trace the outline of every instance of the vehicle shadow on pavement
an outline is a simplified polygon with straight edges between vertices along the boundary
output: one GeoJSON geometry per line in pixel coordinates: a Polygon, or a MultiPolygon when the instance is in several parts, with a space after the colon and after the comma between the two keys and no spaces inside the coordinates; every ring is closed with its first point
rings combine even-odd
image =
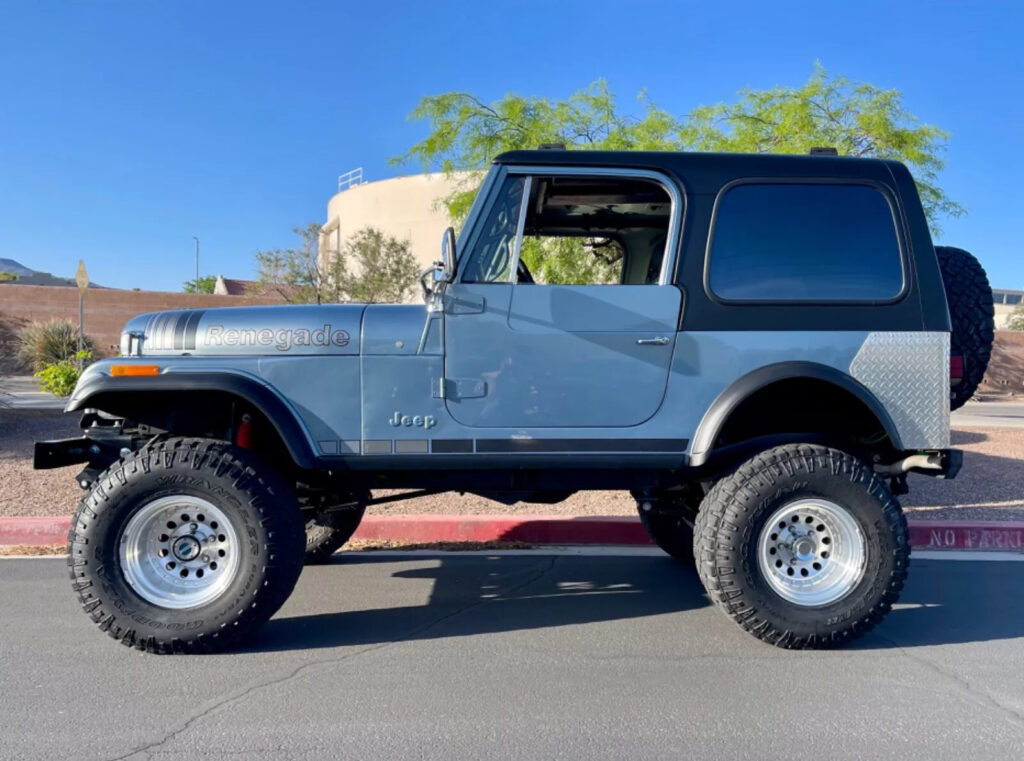
{"type": "Polygon", "coordinates": [[[1024,599],[1019,592],[1024,586],[1024,562],[1004,561],[976,561],[916,560],[912,558],[908,583],[897,605],[879,627],[851,647],[859,650],[971,643],[1024,638],[1024,599]]]}
{"type": "MultiPolygon", "coordinates": [[[[416,561],[430,560],[430,567],[401,568],[390,575],[395,606],[368,610],[345,610],[271,619],[244,649],[252,651],[269,651],[326,648],[534,629],[647,617],[709,606],[695,571],[666,557],[636,557],[518,556],[481,554],[477,556],[417,555],[416,561]],[[392,580],[408,580],[417,591],[425,589],[422,579],[434,582],[426,604],[403,605],[406,595],[392,580]]],[[[347,585],[356,581],[358,565],[390,562],[408,566],[410,561],[369,555],[349,554],[329,565],[313,569],[313,573],[334,576],[330,584],[317,583],[318,590],[328,587],[342,609],[347,585]]],[[[330,601],[321,596],[315,602],[316,608],[330,607],[330,601]]],[[[296,602],[303,606],[301,581],[296,602]]]]}
{"type": "MultiPolygon", "coordinates": [[[[665,557],[466,555],[424,554],[411,559],[351,553],[326,566],[306,570],[321,577],[296,591],[296,607],[329,611],[278,617],[267,623],[243,649],[251,653],[341,647],[528,630],[631,619],[697,610],[709,605],[695,571],[665,557]],[[350,586],[370,579],[366,569],[390,562],[400,567],[388,576],[388,595],[379,597],[385,606],[362,610],[344,610],[350,586]],[[425,581],[433,582],[426,604],[406,604],[423,599],[425,581]]],[[[847,648],[856,651],[953,644],[1024,638],[1024,562],[915,560],[899,603],[878,628],[847,648]]],[[[722,632],[735,626],[720,615],[722,632]]]]}

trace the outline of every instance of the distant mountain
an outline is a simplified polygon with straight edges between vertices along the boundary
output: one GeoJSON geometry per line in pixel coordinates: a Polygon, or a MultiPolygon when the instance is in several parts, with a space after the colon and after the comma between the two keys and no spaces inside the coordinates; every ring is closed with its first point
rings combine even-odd
{"type": "MultiPolygon", "coordinates": [[[[0,258],[0,272],[8,272],[18,276],[16,284],[77,287],[73,278],[60,278],[49,273],[33,270],[12,259],[0,258]]],[[[91,282],[89,288],[102,288],[104,287],[91,282]]]]}

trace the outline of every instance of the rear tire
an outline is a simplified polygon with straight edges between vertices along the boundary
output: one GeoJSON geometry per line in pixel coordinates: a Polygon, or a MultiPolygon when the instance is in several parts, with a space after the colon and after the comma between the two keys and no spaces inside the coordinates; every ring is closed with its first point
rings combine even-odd
{"type": "Polygon", "coordinates": [[[820,446],[799,444],[776,447],[752,458],[714,486],[703,502],[696,519],[698,571],[709,597],[749,634],[781,648],[802,649],[837,647],[865,633],[885,617],[903,588],[909,561],[908,531],[900,506],[884,482],[866,465],[849,454],[820,446]]]}
{"type": "Polygon", "coordinates": [[[154,653],[196,653],[222,650],[235,645],[269,619],[289,596],[302,569],[303,527],[295,495],[289,484],[244,449],[208,439],[171,438],[151,444],[112,465],[100,476],[81,503],[73,519],[68,547],[71,582],[85,613],[104,631],[121,644],[154,653]]]}
{"type": "Polygon", "coordinates": [[[991,288],[985,271],[977,259],[966,250],[947,246],[935,246],[946,293],[951,321],[951,353],[961,355],[963,362],[963,377],[960,383],[951,389],[951,410],[957,409],[971,398],[982,381],[990,359],[994,337],[994,308],[991,288]]]}
{"type": "Polygon", "coordinates": [[[316,565],[326,563],[336,551],[348,542],[359,526],[366,510],[365,504],[359,504],[348,508],[331,511],[321,511],[308,518],[305,525],[306,539],[304,565],[316,565]]]}

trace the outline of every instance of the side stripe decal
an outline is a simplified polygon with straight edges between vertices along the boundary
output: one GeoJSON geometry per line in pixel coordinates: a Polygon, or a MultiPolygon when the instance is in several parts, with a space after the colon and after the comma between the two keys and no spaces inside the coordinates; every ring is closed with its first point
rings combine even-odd
{"type": "Polygon", "coordinates": [[[195,351],[198,325],[206,310],[180,310],[159,313],[153,316],[147,323],[145,344],[146,348],[157,350],[195,351]]]}

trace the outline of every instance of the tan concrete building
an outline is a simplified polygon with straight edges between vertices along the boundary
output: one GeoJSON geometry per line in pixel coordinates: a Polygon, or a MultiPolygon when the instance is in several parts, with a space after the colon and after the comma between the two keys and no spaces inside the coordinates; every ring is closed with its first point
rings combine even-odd
{"type": "Polygon", "coordinates": [[[1024,299],[1024,291],[1000,289],[993,289],[993,295],[995,314],[995,329],[1000,330],[1005,329],[1010,316],[1021,304],[1024,299]]]}
{"type": "Polygon", "coordinates": [[[320,243],[321,255],[338,249],[349,236],[365,227],[374,227],[395,238],[409,241],[412,253],[421,268],[425,268],[440,257],[442,234],[450,222],[442,200],[454,191],[463,176],[447,177],[442,174],[422,174],[399,177],[370,182],[363,181],[361,170],[355,170],[339,177],[339,192],[330,199],[327,206],[327,220],[322,229],[320,243]]]}

